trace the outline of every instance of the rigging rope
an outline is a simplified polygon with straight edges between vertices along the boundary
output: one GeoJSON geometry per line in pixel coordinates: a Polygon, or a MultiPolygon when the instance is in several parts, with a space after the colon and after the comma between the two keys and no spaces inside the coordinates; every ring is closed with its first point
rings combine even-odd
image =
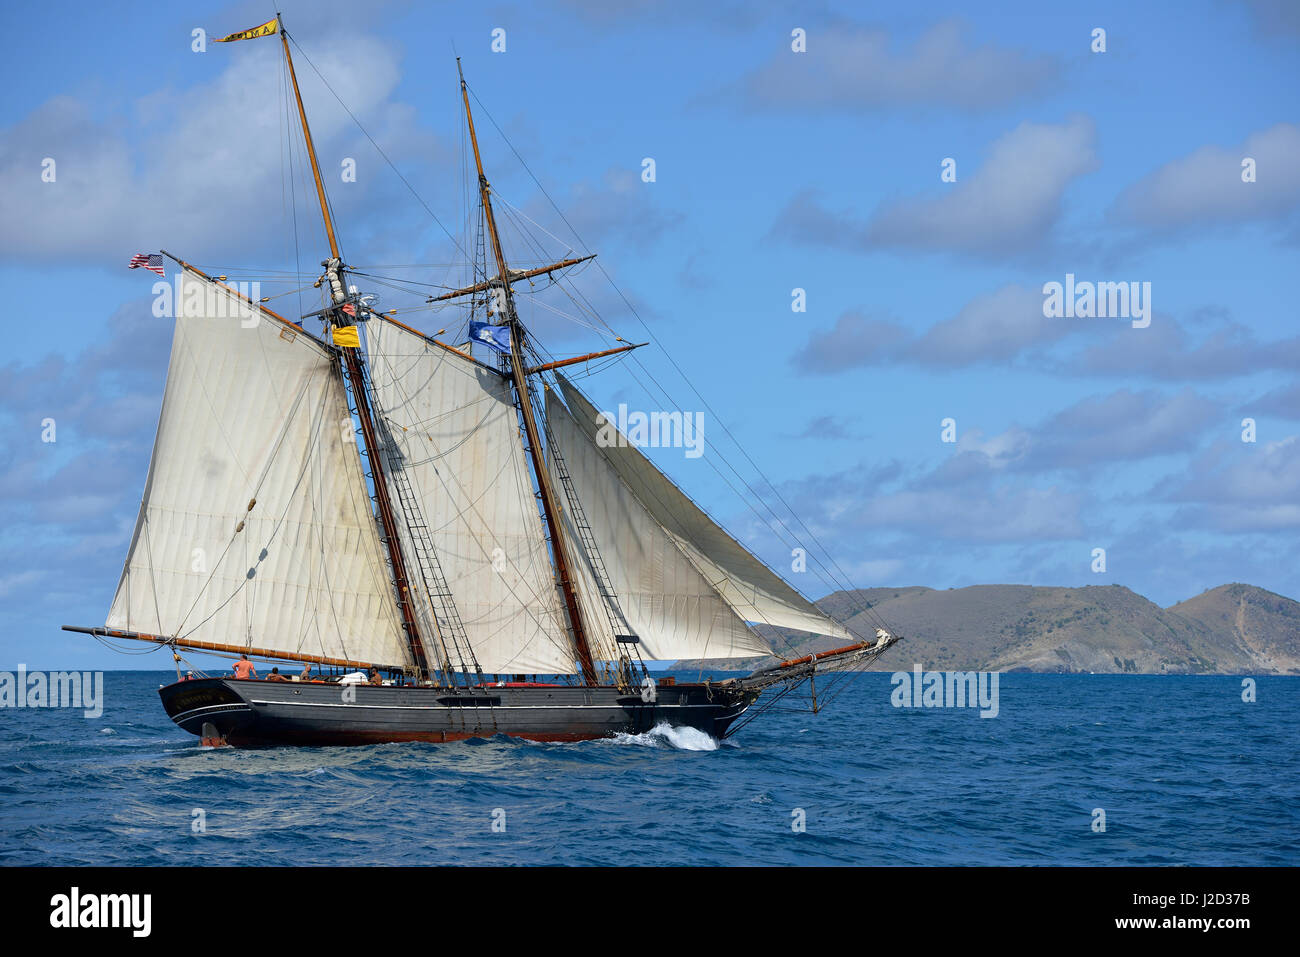
{"type": "MultiPolygon", "coordinates": [[[[820,551],[827,551],[821,542],[793,510],[785,499],[736,439],[728,427],[694,386],[676,361],[598,260],[592,260],[598,269],[691,390],[718,423],[736,447],[803,529],[820,551]]],[[[475,101],[532,180],[583,248],[589,248],[578,232],[536,176],[501,128],[491,113],[471,89],[475,101]]],[[[838,581],[815,554],[814,559],[836,589],[847,591],[851,602],[859,603],[860,599],[855,588],[835,559],[827,553],[835,570],[839,575],[838,581]]],[[[884,628],[884,622],[869,603],[862,602],[859,610],[884,628]]],[[[658,381],[634,354],[631,359],[658,385],[658,381]]],[[[744,480],[724,456],[720,456],[743,483],[744,480]]],[[[784,528],[785,523],[768,504],[768,509],[784,528]]],[[[667,392],[660,384],[660,390],[667,398],[667,392]]],[[[760,495],[758,500],[766,502],[760,495]]]]}

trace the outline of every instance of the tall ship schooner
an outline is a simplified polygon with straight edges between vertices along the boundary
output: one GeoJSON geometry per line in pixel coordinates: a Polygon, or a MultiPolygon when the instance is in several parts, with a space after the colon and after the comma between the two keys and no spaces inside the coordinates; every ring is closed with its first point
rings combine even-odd
{"type": "Polygon", "coordinates": [[[330,251],[317,284],[328,297],[325,307],[294,322],[193,264],[164,252],[176,265],[175,330],[160,418],[138,517],[105,626],[64,630],[164,645],[176,661],[177,681],[159,690],[167,715],[206,744],[243,746],[439,742],[502,734],[543,741],[573,741],[680,725],[723,738],[787,693],[815,684],[817,674],[862,668],[898,639],[886,627],[863,639],[826,615],[717,524],[676,485],[560,370],[635,349],[631,344],[554,362],[536,350],[516,309],[516,284],[584,261],[573,258],[535,269],[511,269],[499,234],[463,73],[459,86],[475,167],[484,253],[478,281],[429,300],[469,299],[482,305],[482,321],[467,323],[473,345],[443,342],[373,308],[349,280],[365,280],[343,261],[283,22],[278,18],[222,42],[279,34],[330,251]],[[794,629],[845,641],[829,651],[780,659],[744,677],[690,682],[651,676],[644,661],[767,656],[774,629],[794,629]],[[186,650],[308,666],[291,680],[180,675],[186,650]]]}

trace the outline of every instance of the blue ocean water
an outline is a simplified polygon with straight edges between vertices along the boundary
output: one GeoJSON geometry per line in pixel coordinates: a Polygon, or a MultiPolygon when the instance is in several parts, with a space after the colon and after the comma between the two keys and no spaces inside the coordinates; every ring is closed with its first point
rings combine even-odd
{"type": "Polygon", "coordinates": [[[722,743],[695,732],[660,730],[647,735],[569,744],[539,744],[502,738],[449,744],[257,750],[205,749],[165,718],[155,690],[168,676],[157,672],[108,672],[104,716],[87,720],[80,711],[4,708],[0,720],[0,863],[63,865],[775,864],[964,865],[970,864],[1293,865],[1300,861],[1299,679],[1260,678],[1255,703],[1242,702],[1241,678],[1002,674],[998,717],[983,718],[973,709],[902,709],[891,706],[888,673],[854,675],[824,713],[772,712],[722,743]],[[1092,830],[1097,807],[1107,815],[1105,833],[1092,830]],[[806,830],[793,830],[801,808],[806,830]]]}

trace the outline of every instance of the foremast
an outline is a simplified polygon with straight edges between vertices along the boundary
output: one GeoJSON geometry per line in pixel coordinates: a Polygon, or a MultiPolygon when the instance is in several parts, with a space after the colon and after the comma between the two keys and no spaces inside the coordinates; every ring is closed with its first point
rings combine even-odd
{"type": "Polygon", "coordinates": [[[524,424],[530,460],[541,499],[557,577],[573,638],[574,650],[586,685],[597,685],[596,669],[568,561],[558,500],[542,455],[542,445],[527,379],[528,371],[522,362],[527,333],[517,314],[511,282],[512,274],[507,265],[492,209],[490,185],[485,175],[472,116],[467,87],[458,57],[457,65],[468,130],[476,165],[480,195],[497,268],[502,307],[511,336],[509,363],[517,404],[524,424]]]}
{"type": "MultiPolygon", "coordinates": [[[[364,363],[360,348],[338,347],[339,361],[350,386],[362,432],[365,453],[371,466],[376,504],[384,534],[384,541],[390,560],[397,600],[412,657],[421,678],[429,676],[428,662],[415,614],[409,577],[401,546],[367,391],[364,363]]],[[[302,129],[330,249],[330,259],[323,262],[333,308],[325,314],[332,329],[355,325],[356,315],[344,310],[348,295],[342,277],[342,260],[315,148],[301,95],[283,22],[277,16],[283,51],[295,97],[302,129]]]]}

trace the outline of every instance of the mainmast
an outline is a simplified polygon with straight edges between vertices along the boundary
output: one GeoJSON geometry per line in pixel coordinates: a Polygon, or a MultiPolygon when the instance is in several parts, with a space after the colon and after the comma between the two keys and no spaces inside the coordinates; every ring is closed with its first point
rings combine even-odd
{"type": "MultiPolygon", "coordinates": [[[[366,388],[363,362],[359,348],[339,347],[340,359],[350,384],[372,473],[375,495],[398,596],[398,603],[413,658],[422,677],[428,673],[428,665],[413,609],[412,596],[389,493],[366,388]]],[[[298,84],[283,23],[277,15],[284,54],[295,96],[304,137],[332,257],[323,263],[329,283],[331,301],[336,308],[329,313],[331,328],[338,328],[355,324],[342,308],[348,296],[343,282],[341,257],[316,153],[298,84]]]]}
{"type": "Polygon", "coordinates": [[[559,507],[548,471],[542,458],[542,448],[523,361],[526,332],[516,313],[511,282],[512,275],[507,265],[495,222],[490,196],[490,187],[484,171],[472,117],[467,88],[458,57],[457,64],[468,129],[475,159],[481,198],[498,271],[498,278],[503,294],[506,325],[511,331],[510,367],[517,401],[524,424],[530,457],[541,497],[544,515],[551,540],[556,571],[573,634],[575,647],[585,683],[592,686],[597,683],[596,671],[567,558],[559,507]]]}

